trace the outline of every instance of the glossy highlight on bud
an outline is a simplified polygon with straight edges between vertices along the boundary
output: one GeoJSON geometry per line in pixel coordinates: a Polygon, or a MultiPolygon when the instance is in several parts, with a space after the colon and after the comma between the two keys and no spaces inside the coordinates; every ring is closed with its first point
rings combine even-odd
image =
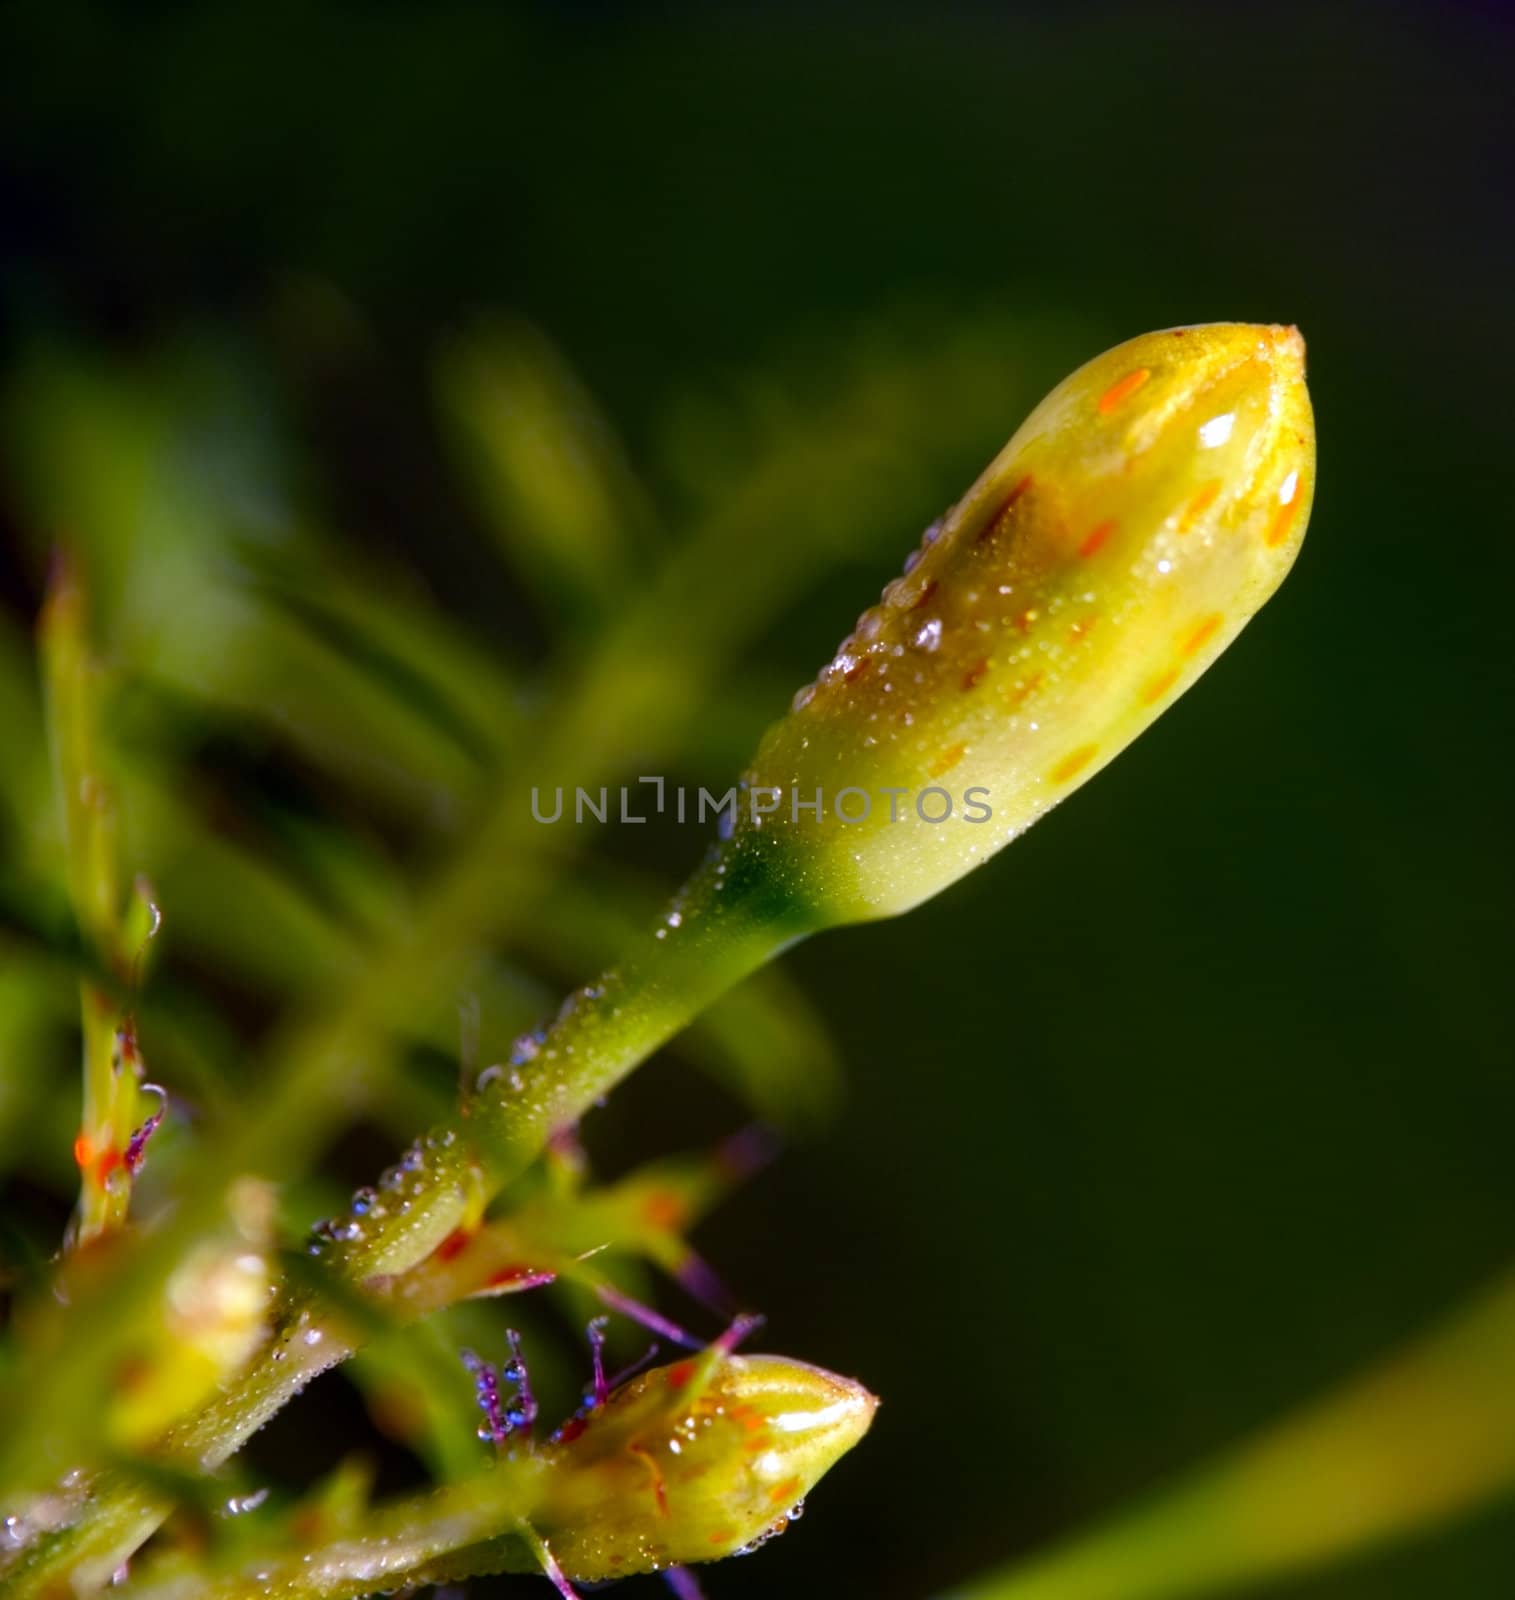
{"type": "Polygon", "coordinates": [[[739,814],[729,848],[756,861],[823,925],[898,914],[937,892],[1002,847],[1098,771],[1195,682],[1278,587],[1298,552],[1308,519],[1315,473],[1313,420],[1304,377],[1304,342],[1293,327],[1219,323],[1152,333],[1117,347],[1077,370],[1039,405],[967,494],[937,525],[784,718],[768,732],[745,779],[749,794],[764,793],[766,815],[739,814]]]}

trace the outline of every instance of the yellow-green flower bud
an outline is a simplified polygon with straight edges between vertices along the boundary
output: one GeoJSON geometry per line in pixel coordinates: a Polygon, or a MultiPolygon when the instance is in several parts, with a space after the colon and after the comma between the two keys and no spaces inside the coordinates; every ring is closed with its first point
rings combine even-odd
{"type": "Polygon", "coordinates": [[[172,1425],[190,1415],[245,1366],[269,1337],[274,1290],[269,1254],[274,1212],[274,1192],[259,1180],[243,1178],[232,1185],[229,1201],[235,1227],[198,1246],[169,1278],[163,1303],[149,1326],[150,1332],[117,1371],[115,1389],[104,1419],[104,1432],[116,1448],[132,1452],[148,1448],[172,1425]]]}
{"type": "Polygon", "coordinates": [[[932,895],[1003,846],[1108,762],[1200,676],[1283,580],[1303,540],[1314,482],[1314,437],[1300,334],[1291,327],[1222,324],[1155,332],[1108,351],[1066,379],[1040,404],[964,498],[944,517],[783,720],[768,732],[748,773],[730,844],[824,925],[896,914],[932,895]]]}
{"type": "Polygon", "coordinates": [[[615,1390],[603,1407],[568,1428],[542,1455],[543,1497],[531,1521],[569,1578],[589,1581],[716,1559],[741,1552],[784,1530],[816,1483],[867,1431],[878,1402],[862,1385],[798,1361],[771,1355],[734,1356],[714,1347],[703,1355],[646,1373],[615,1390]]]}

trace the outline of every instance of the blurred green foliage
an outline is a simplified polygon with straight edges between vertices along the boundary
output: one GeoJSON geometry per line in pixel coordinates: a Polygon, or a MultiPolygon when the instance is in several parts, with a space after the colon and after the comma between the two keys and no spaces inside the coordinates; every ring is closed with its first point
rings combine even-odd
{"type": "MultiPolygon", "coordinates": [[[[717,1593],[926,1593],[1072,1532],[1365,1366],[1490,1281],[1511,1254],[1511,620],[1509,77],[1509,23],[1475,7],[939,11],[157,5],[123,10],[60,0],[10,6],[0,21],[5,441],[0,1119],[8,1264],[26,1275],[55,1247],[72,1202],[78,969],[29,638],[50,549],[79,551],[111,688],[106,727],[129,871],[149,874],[167,920],[139,1023],[153,1073],[180,1101],[142,1182],[169,1190],[197,1140],[257,1112],[268,1043],[290,1006],[318,1015],[378,944],[403,940],[436,869],[512,806],[517,878],[481,881],[464,935],[397,1002],[402,1050],[338,1085],[291,1214],[317,1216],[332,1188],[361,1180],[455,1091],[459,998],[477,997],[481,1061],[598,966],[701,846],[691,829],[525,830],[546,736],[601,782],[648,770],[723,788],[766,722],[1049,382],[1107,343],[1153,326],[1221,317],[1296,320],[1309,340],[1322,469],[1311,535],[1286,589],[1202,686],[1048,827],[913,917],[814,942],[626,1086],[585,1133],[606,1170],[714,1138],[752,1105],[810,1134],[701,1229],[699,1243],[789,1350],[862,1377],[886,1399],[873,1433],[792,1538],[713,1577],[717,1593]]],[[[1268,1588],[1274,1600],[1483,1600],[1515,1579],[1515,1525],[1507,1506],[1408,1551],[1268,1588]]],[[[302,1482],[356,1448],[376,1452],[387,1487],[410,1481],[416,1460],[373,1428],[344,1377],[325,1380],[251,1447],[250,1481],[302,1482]]],[[[354,1374],[383,1420],[384,1357],[377,1347],[354,1374]]],[[[401,1437],[448,1473],[445,1425],[401,1437]]]]}

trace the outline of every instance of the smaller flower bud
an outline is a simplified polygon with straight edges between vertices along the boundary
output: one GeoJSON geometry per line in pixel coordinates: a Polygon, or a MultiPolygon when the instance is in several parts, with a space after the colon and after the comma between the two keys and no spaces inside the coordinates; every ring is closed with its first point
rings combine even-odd
{"type": "Polygon", "coordinates": [[[815,1484],[868,1430],[878,1401],[858,1383],[798,1361],[771,1355],[734,1356],[714,1347],[703,1355],[648,1372],[613,1392],[606,1403],[543,1455],[544,1498],[531,1519],[566,1574],[576,1580],[592,1581],[720,1558],[742,1552],[783,1531],[815,1484]]]}
{"type": "Polygon", "coordinates": [[[228,1199],[234,1226],[196,1248],[169,1278],[161,1311],[152,1324],[152,1334],[120,1366],[104,1422],[106,1434],[117,1448],[138,1452],[157,1442],[165,1431],[191,1414],[245,1366],[269,1336],[274,1287],[269,1257],[275,1198],[266,1184],[245,1177],[233,1184],[228,1199]]]}

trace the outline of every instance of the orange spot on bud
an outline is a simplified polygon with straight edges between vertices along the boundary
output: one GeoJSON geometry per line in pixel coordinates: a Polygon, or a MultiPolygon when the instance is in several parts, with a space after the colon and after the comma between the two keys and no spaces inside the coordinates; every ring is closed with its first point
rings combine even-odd
{"type": "Polygon", "coordinates": [[[1141,703],[1151,705],[1168,693],[1177,681],[1180,674],[1178,668],[1173,668],[1152,679],[1141,692],[1141,703]]]}
{"type": "Polygon", "coordinates": [[[1080,557],[1089,558],[1103,546],[1118,525],[1114,519],[1107,519],[1095,526],[1085,538],[1079,548],[1080,557]]]}
{"type": "Polygon", "coordinates": [[[681,1228],[687,1219],[687,1207],[682,1197],[672,1190],[656,1190],[647,1196],[642,1208],[645,1220],[654,1228],[671,1231],[681,1228]]]}
{"type": "Polygon", "coordinates": [[[672,1365],[666,1369],[665,1376],[666,1385],[669,1389],[676,1390],[685,1386],[693,1375],[697,1364],[691,1360],[686,1360],[672,1365]]]}
{"type": "Polygon", "coordinates": [[[77,1166],[81,1169],[88,1169],[94,1161],[96,1152],[93,1140],[85,1133],[81,1132],[74,1141],[72,1148],[73,1158],[77,1166]]]}
{"type": "Polygon", "coordinates": [[[1209,616],[1199,623],[1183,644],[1183,653],[1187,656],[1193,656],[1210,641],[1222,626],[1223,618],[1221,614],[1217,613],[1209,616]]]}
{"type": "Polygon", "coordinates": [[[803,1485],[803,1480],[797,1475],[789,1478],[774,1487],[770,1492],[769,1499],[775,1505],[786,1505],[796,1499],[803,1485]]]}
{"type": "Polygon", "coordinates": [[[1039,688],[1044,679],[1044,673],[1036,672],[1025,678],[1017,680],[1007,696],[1008,702],[1011,707],[1019,706],[1039,688]]]}
{"type": "Polygon", "coordinates": [[[967,746],[963,743],[957,743],[942,752],[928,770],[928,775],[934,779],[943,775],[957,765],[966,754],[967,746]]]}
{"type": "Polygon", "coordinates": [[[1150,378],[1150,369],[1138,368],[1125,375],[1102,394],[1097,403],[1099,412],[1103,415],[1108,415],[1127,399],[1138,391],[1150,378]]]}
{"type": "Polygon", "coordinates": [[[971,690],[979,683],[989,670],[989,659],[985,657],[978,660],[967,670],[962,680],[962,687],[965,692],[971,690]]]}
{"type": "Polygon", "coordinates": [[[708,1542],[713,1546],[723,1546],[731,1542],[735,1537],[734,1529],[726,1528],[721,1528],[711,1532],[708,1536],[708,1542]]]}
{"type": "Polygon", "coordinates": [[[1212,479],[1201,487],[1188,503],[1178,521],[1177,528],[1178,533],[1187,533],[1193,524],[1217,499],[1221,491],[1222,483],[1221,479],[1212,479]]]}
{"type": "Polygon", "coordinates": [[[1067,782],[1090,763],[1097,753],[1097,745],[1088,744],[1073,751],[1055,766],[1049,775],[1052,781],[1058,783],[1067,782]]]}
{"type": "Polygon", "coordinates": [[[1024,634],[1029,632],[1031,628],[1040,616],[1040,612],[1034,608],[1023,611],[1015,620],[1015,625],[1018,631],[1024,634]]]}
{"type": "Polygon", "coordinates": [[[1265,543],[1270,547],[1276,547],[1284,543],[1287,538],[1298,507],[1298,499],[1279,507],[1265,535],[1265,543]]]}
{"type": "Polygon", "coordinates": [[[919,609],[928,603],[935,595],[939,586],[937,580],[930,580],[924,586],[920,594],[912,604],[910,610],[919,609]]]}
{"type": "Polygon", "coordinates": [[[123,1165],[124,1159],[123,1152],[114,1145],[109,1145],[99,1152],[95,1162],[94,1175],[97,1181],[103,1186],[111,1174],[119,1167],[123,1165]]]}

